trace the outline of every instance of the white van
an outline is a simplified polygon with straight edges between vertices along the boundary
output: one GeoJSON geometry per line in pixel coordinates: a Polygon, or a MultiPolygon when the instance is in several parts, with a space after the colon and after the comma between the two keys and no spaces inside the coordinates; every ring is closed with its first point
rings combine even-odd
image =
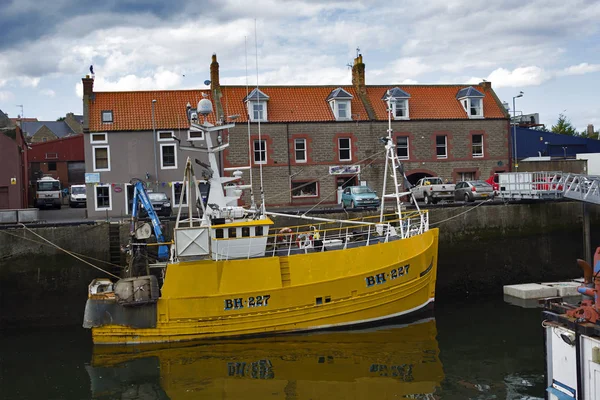
{"type": "Polygon", "coordinates": [[[69,200],[69,204],[71,208],[77,207],[77,206],[81,205],[85,207],[86,205],[86,185],[72,185],[70,188],[69,200]]]}

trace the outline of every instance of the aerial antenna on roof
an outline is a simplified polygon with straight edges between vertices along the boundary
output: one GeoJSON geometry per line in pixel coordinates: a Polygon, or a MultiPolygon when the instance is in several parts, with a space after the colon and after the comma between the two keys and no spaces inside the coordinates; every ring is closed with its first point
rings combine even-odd
{"type": "Polygon", "coordinates": [[[357,59],[360,54],[360,48],[357,46],[356,50],[357,54],[357,59]]]}
{"type": "Polygon", "coordinates": [[[348,63],[345,65],[349,68],[347,69],[352,69],[353,67],[354,66],[350,63],[348,63]]]}

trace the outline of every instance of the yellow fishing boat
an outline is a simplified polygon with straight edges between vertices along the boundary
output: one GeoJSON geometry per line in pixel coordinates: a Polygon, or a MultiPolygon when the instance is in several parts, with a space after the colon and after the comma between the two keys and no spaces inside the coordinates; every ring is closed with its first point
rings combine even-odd
{"type": "Polygon", "coordinates": [[[389,326],[360,331],[329,332],[309,335],[288,335],[273,338],[199,342],[185,345],[95,346],[91,363],[86,368],[90,377],[93,398],[130,398],[134,392],[141,398],[146,394],[148,398],[168,398],[174,400],[206,398],[299,398],[341,398],[345,399],[360,398],[423,398],[436,392],[444,378],[443,367],[439,357],[435,320],[430,317],[404,326],[389,326]]]}
{"type": "MultiPolygon", "coordinates": [[[[431,306],[434,300],[437,268],[438,229],[429,229],[428,213],[418,209],[408,213],[404,211],[400,199],[410,193],[400,193],[398,178],[400,168],[390,127],[387,137],[382,138],[386,153],[386,171],[380,216],[371,219],[353,220],[335,220],[301,215],[296,218],[310,220],[311,224],[275,229],[273,219],[285,215],[267,211],[262,197],[260,206],[247,209],[235,205],[245,186],[235,185],[242,173],[236,172],[230,177],[220,177],[216,154],[228,147],[227,143],[213,146],[213,135],[232,126],[201,123],[192,119],[189,128],[204,132],[206,148],[179,146],[185,150],[201,151],[207,155],[208,163],[198,163],[207,170],[210,191],[205,205],[191,162],[188,157],[181,198],[188,198],[188,216],[184,217],[180,207],[173,234],[173,243],[167,243],[141,182],[135,185],[127,277],[114,282],[108,279],[96,279],[90,285],[83,326],[91,329],[94,344],[155,343],[304,331],[378,322],[419,312],[431,306]],[[151,228],[137,220],[137,201],[143,204],[151,218],[158,244],[158,262],[147,264],[151,228]],[[385,199],[393,199],[397,211],[391,215],[383,215],[385,199]],[[392,175],[394,192],[385,194],[387,174],[392,175]]],[[[198,113],[205,115],[213,111],[210,101],[204,98],[198,105],[198,113]]]]}

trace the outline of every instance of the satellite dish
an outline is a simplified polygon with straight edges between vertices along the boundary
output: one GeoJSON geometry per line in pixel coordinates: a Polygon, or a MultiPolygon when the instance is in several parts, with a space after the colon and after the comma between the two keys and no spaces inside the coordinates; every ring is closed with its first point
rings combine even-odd
{"type": "Polygon", "coordinates": [[[205,85],[209,86],[211,83],[211,81],[209,80],[205,80],[204,83],[205,85]]]}
{"type": "Polygon", "coordinates": [[[204,98],[199,101],[199,102],[197,106],[197,111],[199,114],[206,115],[211,114],[213,111],[211,100],[204,98]]]}

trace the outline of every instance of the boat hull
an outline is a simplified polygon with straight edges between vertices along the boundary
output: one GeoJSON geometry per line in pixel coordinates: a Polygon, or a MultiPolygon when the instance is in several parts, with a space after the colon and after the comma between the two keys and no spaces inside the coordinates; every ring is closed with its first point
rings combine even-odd
{"type": "Polygon", "coordinates": [[[92,329],[93,342],[97,344],[131,344],[172,342],[211,338],[221,338],[284,333],[324,329],[369,323],[375,323],[420,312],[434,302],[437,270],[438,229],[432,229],[424,233],[410,238],[356,248],[294,255],[286,257],[270,257],[242,260],[186,262],[168,265],[161,296],[156,306],[156,325],[149,328],[132,328],[125,323],[104,325],[92,329]]]}

